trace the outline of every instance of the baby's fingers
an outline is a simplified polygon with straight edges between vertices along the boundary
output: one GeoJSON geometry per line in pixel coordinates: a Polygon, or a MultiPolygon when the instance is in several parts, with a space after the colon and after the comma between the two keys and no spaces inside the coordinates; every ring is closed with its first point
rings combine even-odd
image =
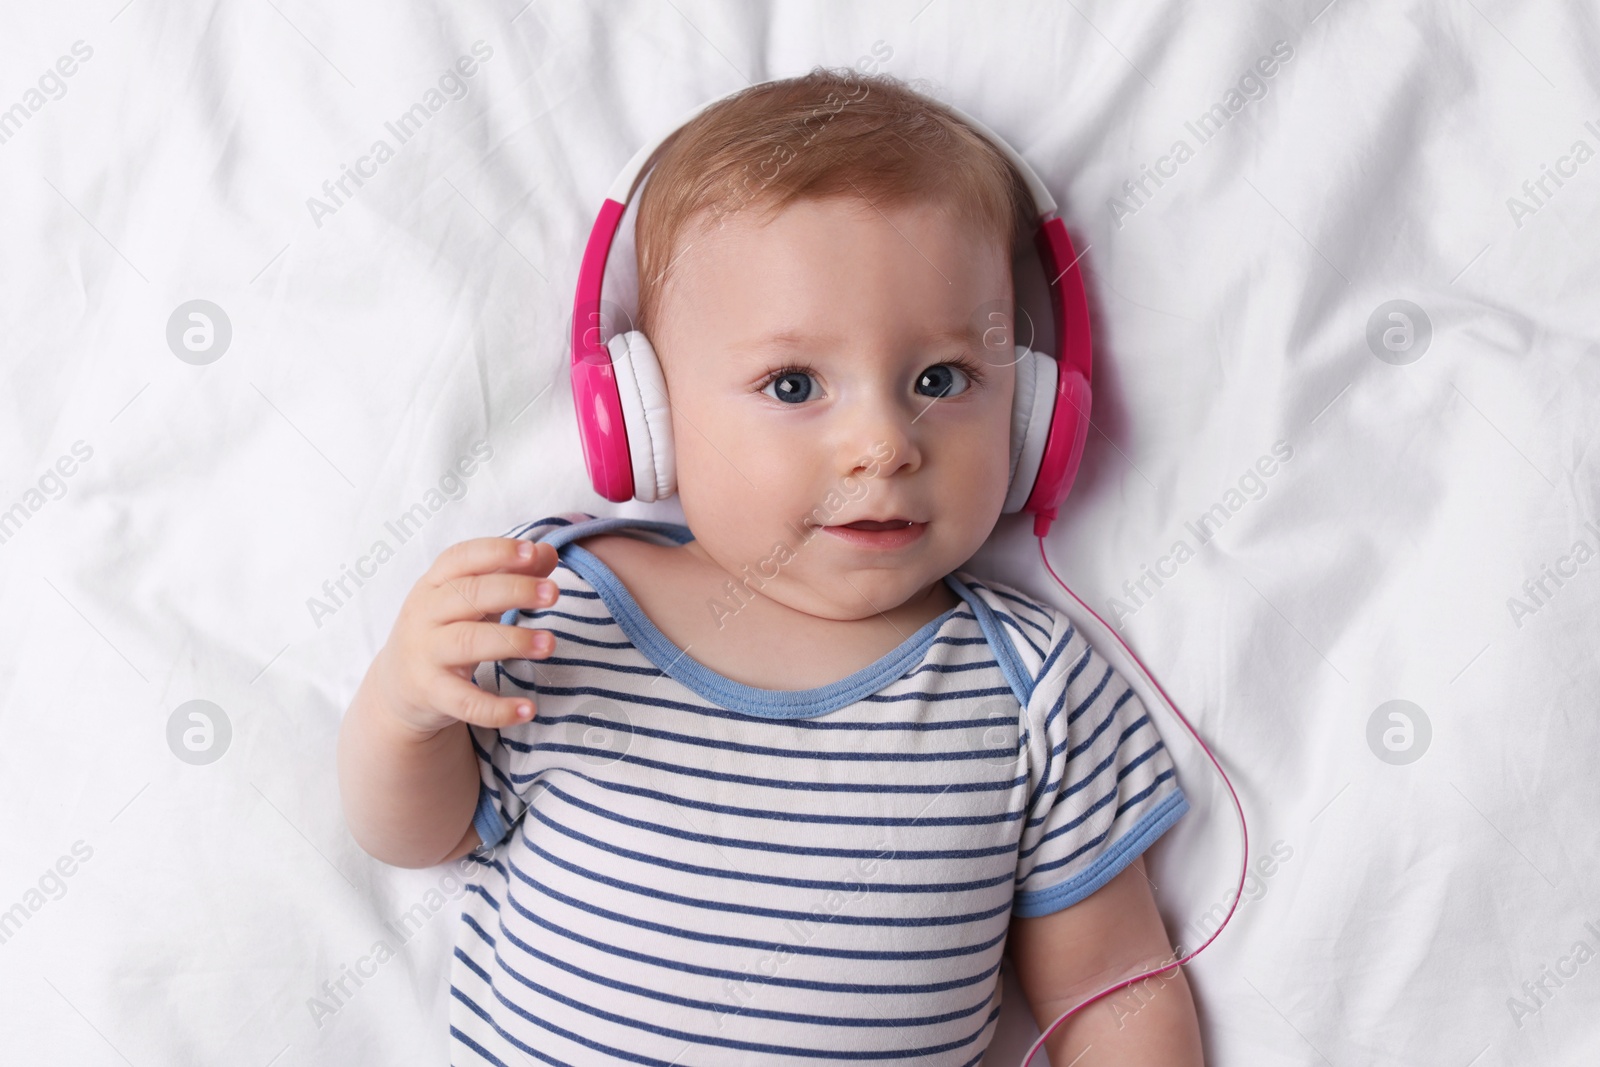
{"type": "Polygon", "coordinates": [[[502,616],[509,609],[541,609],[555,604],[560,596],[559,584],[549,579],[520,574],[497,573],[446,579],[442,585],[424,592],[415,605],[420,617],[441,626],[456,621],[479,620],[502,616]]]}
{"type": "Polygon", "coordinates": [[[449,672],[440,672],[434,686],[430,687],[429,703],[436,710],[470,724],[497,729],[529,721],[537,710],[532,696],[512,697],[498,697],[449,672]]]}
{"type": "Polygon", "coordinates": [[[487,661],[514,659],[543,659],[554,650],[554,636],[547,631],[480,621],[458,621],[434,629],[434,662],[443,667],[472,667],[487,661]]]}
{"type": "Polygon", "coordinates": [[[546,576],[553,570],[557,558],[555,550],[549,545],[511,538],[490,537],[467,540],[448,547],[437,558],[426,575],[434,584],[442,584],[447,580],[504,571],[546,576]]]}

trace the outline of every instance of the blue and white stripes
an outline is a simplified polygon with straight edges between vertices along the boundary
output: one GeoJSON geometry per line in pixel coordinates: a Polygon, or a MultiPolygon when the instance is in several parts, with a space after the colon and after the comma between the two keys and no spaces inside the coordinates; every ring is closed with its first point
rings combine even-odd
{"type": "Polygon", "coordinates": [[[576,539],[623,526],[668,545],[690,539],[684,527],[573,514],[542,520],[509,535],[557,543],[562,596],[554,610],[509,615],[557,635],[557,654],[545,660],[483,663],[474,680],[489,691],[537,694],[536,719],[501,731],[472,727],[483,779],[475,825],[486,844],[460,919],[452,971],[452,1063],[730,1065],[840,1062],[977,1065],[999,1011],[998,969],[1011,917],[1046,914],[1082,899],[1112,877],[1188,809],[1168,756],[1139,699],[1056,610],[960,571],[945,580],[962,602],[875,664],[829,686],[780,693],[739,685],[685,656],[645,617],[623,585],[576,539]]]}

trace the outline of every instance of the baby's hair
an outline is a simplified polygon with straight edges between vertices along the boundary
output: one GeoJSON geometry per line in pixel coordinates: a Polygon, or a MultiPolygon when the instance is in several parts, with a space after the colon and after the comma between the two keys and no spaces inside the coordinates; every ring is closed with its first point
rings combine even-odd
{"type": "Polygon", "coordinates": [[[635,232],[639,280],[638,328],[648,335],[659,312],[661,294],[685,227],[702,216],[713,227],[729,214],[748,207],[774,213],[801,198],[857,196],[878,207],[931,201],[951,204],[958,218],[993,234],[1013,258],[1034,230],[1034,209],[1027,187],[1010,162],[983,137],[941,105],[892,76],[818,67],[805,75],[757,85],[716,103],[680,129],[659,148],[639,199],[635,232]]]}

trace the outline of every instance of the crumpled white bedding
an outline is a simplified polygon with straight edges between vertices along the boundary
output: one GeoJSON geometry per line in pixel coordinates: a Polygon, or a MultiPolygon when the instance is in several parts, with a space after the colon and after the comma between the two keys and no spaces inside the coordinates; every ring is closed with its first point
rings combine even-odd
{"type": "MultiPolygon", "coordinates": [[[[342,710],[411,584],[445,545],[569,509],[678,517],[673,506],[607,505],[587,489],[563,366],[575,270],[599,197],[635,147],[698,104],[744,83],[868,57],[984,120],[1017,146],[1052,187],[1085,260],[1098,346],[1094,421],[1084,472],[1050,540],[1053,563],[1138,649],[1230,768],[1250,819],[1253,874],[1234,923],[1189,969],[1212,1064],[1581,1064],[1600,1058],[1600,850],[1596,777],[1600,563],[1594,444],[1600,398],[1595,230],[1600,192],[1600,19],[1575,5],[1308,0],[1287,5],[700,2],[400,4],[109,2],[8,8],[0,38],[0,405],[0,650],[0,1061],[96,1064],[442,1063],[454,875],[385,868],[354,845],[340,812],[333,748],[342,710]]],[[[1237,873],[1232,813],[1202,758],[1168,714],[1160,719],[1195,809],[1148,854],[1172,937],[1190,948],[1214,928],[1237,873]]],[[[971,568],[1061,603],[1023,523],[1008,519],[971,568]]],[[[1015,1064],[1034,1031],[1016,995],[986,1063],[1015,1064]]],[[[1097,1006],[1137,1024],[1135,999],[1097,1006]]]]}

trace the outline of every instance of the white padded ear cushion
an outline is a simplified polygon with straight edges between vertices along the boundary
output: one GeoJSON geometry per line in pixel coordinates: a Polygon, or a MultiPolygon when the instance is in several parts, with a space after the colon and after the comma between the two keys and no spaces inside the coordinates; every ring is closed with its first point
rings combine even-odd
{"type": "Polygon", "coordinates": [[[1011,455],[1009,488],[1001,511],[1008,514],[1020,512],[1034,488],[1053,420],[1059,367],[1053,358],[1017,345],[1016,381],[1011,422],[1011,455]]]}
{"type": "Polygon", "coordinates": [[[652,502],[671,496],[675,491],[675,462],[669,405],[663,373],[652,345],[641,331],[629,331],[612,337],[607,343],[616,377],[629,449],[636,500],[652,502]]]}

